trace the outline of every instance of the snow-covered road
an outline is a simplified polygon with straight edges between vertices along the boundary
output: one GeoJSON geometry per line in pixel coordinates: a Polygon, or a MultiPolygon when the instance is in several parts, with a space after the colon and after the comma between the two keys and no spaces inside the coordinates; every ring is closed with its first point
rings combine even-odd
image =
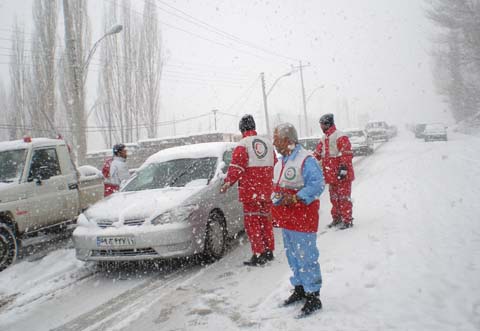
{"type": "Polygon", "coordinates": [[[207,267],[196,264],[184,266],[165,264],[160,268],[146,267],[130,273],[121,269],[108,273],[98,270],[91,265],[76,261],[72,248],[56,250],[40,260],[32,262],[23,261],[0,273],[0,330],[235,330],[244,329],[279,330],[480,330],[480,202],[480,138],[451,133],[449,142],[426,142],[414,139],[411,133],[401,131],[398,137],[379,147],[373,155],[356,164],[356,179],[353,189],[355,226],[347,231],[324,230],[325,225],[330,221],[328,191],[322,197],[320,234],[318,241],[323,279],[322,298],[324,309],[310,318],[299,320],[294,318],[301,306],[280,308],[279,303],[289,295],[289,270],[283,253],[280,232],[276,231],[277,244],[276,259],[267,266],[258,268],[246,267],[241,263],[251,255],[244,235],[236,240],[225,258],[207,267]]]}

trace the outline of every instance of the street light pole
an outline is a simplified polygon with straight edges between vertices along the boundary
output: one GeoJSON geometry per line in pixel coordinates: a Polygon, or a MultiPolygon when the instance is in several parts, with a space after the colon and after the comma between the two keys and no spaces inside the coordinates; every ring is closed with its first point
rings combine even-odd
{"type": "Polygon", "coordinates": [[[267,94],[265,91],[265,79],[263,71],[260,75],[261,79],[262,87],[262,91],[264,107],[264,111],[266,124],[267,135],[271,134],[270,133],[269,118],[268,113],[267,98],[267,94]]]}
{"type": "Polygon", "coordinates": [[[270,135],[270,129],[268,111],[268,105],[267,98],[268,96],[279,81],[283,78],[291,75],[294,71],[294,70],[291,71],[286,73],[278,77],[274,82],[267,92],[266,93],[265,81],[265,77],[263,71],[260,75],[262,84],[262,90],[264,106],[265,119],[266,123],[267,135],[270,135]]]}
{"type": "Polygon", "coordinates": [[[118,24],[116,25],[115,25],[109,30],[100,38],[95,42],[93,46],[89,52],[85,61],[82,69],[84,73],[83,82],[84,83],[85,83],[88,73],[88,67],[90,63],[91,59],[95,52],[99,44],[102,40],[108,36],[121,32],[123,28],[123,26],[119,24],[118,24]]]}

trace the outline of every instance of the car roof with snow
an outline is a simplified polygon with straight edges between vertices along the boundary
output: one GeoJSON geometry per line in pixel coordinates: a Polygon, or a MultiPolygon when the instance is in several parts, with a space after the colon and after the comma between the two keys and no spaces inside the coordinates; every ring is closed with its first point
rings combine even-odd
{"type": "Polygon", "coordinates": [[[233,142],[212,142],[208,143],[204,143],[180,146],[166,149],[160,151],[152,155],[145,161],[144,165],[152,163],[157,163],[164,162],[176,159],[187,158],[217,157],[223,157],[223,153],[229,148],[234,148],[238,144],[233,142]]]}
{"type": "Polygon", "coordinates": [[[23,139],[10,141],[0,142],[0,151],[14,150],[19,149],[26,149],[32,147],[34,148],[39,147],[45,147],[55,145],[65,145],[65,141],[60,139],[40,138],[32,138],[30,142],[25,142],[23,139]]]}

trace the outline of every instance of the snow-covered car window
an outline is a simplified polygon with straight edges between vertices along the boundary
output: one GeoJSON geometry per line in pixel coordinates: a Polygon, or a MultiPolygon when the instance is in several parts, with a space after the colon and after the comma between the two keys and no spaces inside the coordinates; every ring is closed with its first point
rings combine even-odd
{"type": "Polygon", "coordinates": [[[26,156],[26,149],[20,149],[18,150],[14,150],[4,151],[0,152],[0,182],[12,182],[20,179],[24,168],[26,156]]]}
{"type": "Polygon", "coordinates": [[[213,176],[215,172],[217,162],[217,158],[213,157],[193,159],[179,159],[158,163],[153,163],[138,171],[136,175],[121,191],[137,191],[153,189],[158,189],[168,187],[183,187],[193,181],[204,179],[208,182],[213,176]]]}

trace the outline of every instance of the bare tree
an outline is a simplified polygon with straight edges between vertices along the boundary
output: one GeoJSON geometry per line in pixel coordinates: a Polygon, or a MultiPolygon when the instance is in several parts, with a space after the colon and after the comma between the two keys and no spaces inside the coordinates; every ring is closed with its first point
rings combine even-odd
{"type": "Polygon", "coordinates": [[[105,10],[105,30],[114,25],[120,20],[123,24],[123,32],[116,38],[111,38],[105,41],[102,46],[102,70],[99,76],[99,97],[97,101],[99,105],[96,114],[96,119],[99,126],[108,129],[102,132],[104,139],[109,146],[118,141],[128,142],[139,136],[139,108],[141,104],[138,93],[138,79],[142,76],[136,75],[140,70],[137,60],[139,56],[140,22],[140,17],[134,15],[129,1],[124,0],[110,3],[105,10]],[[134,136],[134,122],[137,130],[134,136]]]}
{"type": "Polygon", "coordinates": [[[29,132],[27,129],[29,122],[29,118],[27,111],[25,96],[26,84],[26,72],[27,64],[25,61],[25,41],[23,27],[22,29],[16,20],[13,26],[12,43],[12,52],[10,60],[10,108],[11,110],[10,115],[7,119],[9,128],[10,128],[9,133],[10,140],[16,139],[29,132]]]}
{"type": "Polygon", "coordinates": [[[480,0],[431,0],[426,14],[440,29],[435,50],[433,54],[435,58],[435,73],[436,83],[439,93],[445,96],[456,122],[469,118],[476,113],[480,107],[480,0]]]}
{"type": "Polygon", "coordinates": [[[57,0],[38,0],[33,3],[34,30],[31,48],[32,50],[32,70],[30,82],[31,86],[28,94],[31,107],[30,112],[32,117],[32,121],[35,125],[33,131],[35,135],[47,135],[48,131],[52,135],[56,134],[55,123],[56,97],[55,99],[55,64],[56,42],[57,16],[57,0]]]}
{"type": "Polygon", "coordinates": [[[8,118],[10,117],[11,111],[8,102],[8,98],[6,90],[2,80],[0,80],[0,109],[2,109],[4,114],[6,114],[6,116],[1,120],[0,129],[0,141],[8,140],[9,138],[9,123],[8,118]]]}
{"type": "Polygon", "coordinates": [[[143,92],[141,98],[144,101],[141,109],[143,122],[146,124],[148,138],[153,138],[157,137],[157,125],[160,113],[160,85],[161,81],[163,64],[162,51],[162,40],[157,18],[157,10],[155,4],[149,1],[145,1],[143,12],[143,25],[142,29],[140,51],[138,63],[142,71],[137,74],[141,75],[139,78],[139,92],[143,92]]]}

